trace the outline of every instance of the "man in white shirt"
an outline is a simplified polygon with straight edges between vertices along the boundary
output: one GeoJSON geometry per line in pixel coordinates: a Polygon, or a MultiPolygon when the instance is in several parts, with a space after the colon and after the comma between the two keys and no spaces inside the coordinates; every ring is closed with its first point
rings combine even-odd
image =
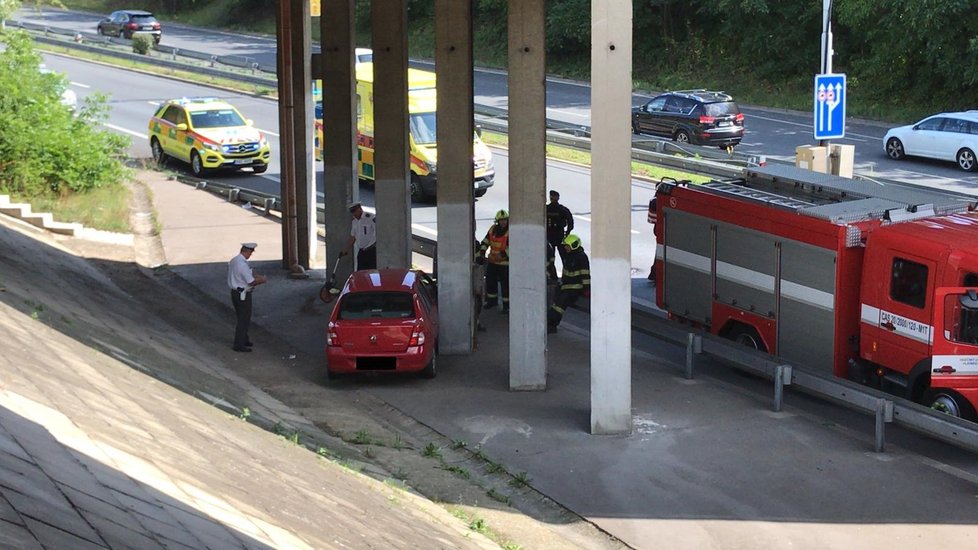
{"type": "Polygon", "coordinates": [[[229,261],[228,276],[228,285],[231,295],[231,299],[237,318],[234,341],[233,350],[239,352],[252,352],[252,343],[249,338],[248,331],[250,326],[252,310],[252,293],[255,287],[266,282],[267,277],[255,273],[250,267],[247,260],[251,257],[258,244],[252,242],[242,243],[239,254],[234,257],[229,261]]]}
{"type": "Polygon", "coordinates": [[[353,217],[350,237],[344,249],[338,256],[342,257],[350,253],[355,243],[358,250],[357,257],[356,270],[377,269],[376,248],[376,228],[375,215],[364,212],[360,202],[355,202],[347,206],[353,217]]]}

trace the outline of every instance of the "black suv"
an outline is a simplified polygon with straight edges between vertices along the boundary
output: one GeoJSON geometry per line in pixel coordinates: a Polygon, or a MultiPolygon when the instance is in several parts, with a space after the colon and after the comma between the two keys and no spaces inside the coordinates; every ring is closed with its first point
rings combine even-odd
{"type": "Polygon", "coordinates": [[[153,36],[154,43],[158,44],[161,39],[161,25],[151,12],[137,10],[119,10],[112,13],[97,24],[97,33],[102,35],[123,37],[130,40],[134,33],[147,33],[153,36]]]}
{"type": "Polygon", "coordinates": [[[739,144],[744,134],[744,116],[730,95],[721,92],[698,90],[665,92],[642,106],[633,109],[632,118],[632,129],[635,134],[650,134],[670,138],[678,142],[718,146],[725,149],[739,144]]]}

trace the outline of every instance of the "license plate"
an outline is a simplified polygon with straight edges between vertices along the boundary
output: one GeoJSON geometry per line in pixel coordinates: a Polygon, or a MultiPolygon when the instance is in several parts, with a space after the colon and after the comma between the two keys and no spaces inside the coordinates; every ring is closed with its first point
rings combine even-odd
{"type": "Polygon", "coordinates": [[[235,165],[245,165],[253,163],[251,159],[236,159],[234,162],[235,165]]]}
{"type": "Polygon", "coordinates": [[[153,30],[153,27],[151,26],[144,26],[143,25],[142,30],[149,31],[153,30]]]}
{"type": "Polygon", "coordinates": [[[722,121],[718,123],[720,127],[726,127],[731,125],[730,121],[722,121]]]}

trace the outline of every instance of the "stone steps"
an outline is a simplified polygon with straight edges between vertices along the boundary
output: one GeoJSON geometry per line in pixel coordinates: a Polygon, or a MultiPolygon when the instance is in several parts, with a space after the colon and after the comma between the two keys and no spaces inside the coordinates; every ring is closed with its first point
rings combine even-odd
{"type": "Polygon", "coordinates": [[[54,233],[66,236],[84,238],[90,240],[109,241],[121,244],[132,244],[133,238],[131,234],[118,234],[87,228],[78,223],[56,221],[50,213],[34,213],[30,204],[11,202],[9,195],[0,195],[0,213],[23,221],[41,229],[54,233]]]}

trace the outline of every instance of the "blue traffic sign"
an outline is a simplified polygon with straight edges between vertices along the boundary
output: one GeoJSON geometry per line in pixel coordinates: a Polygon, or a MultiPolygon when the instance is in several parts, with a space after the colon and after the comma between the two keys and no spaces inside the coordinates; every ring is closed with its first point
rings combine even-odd
{"type": "Polygon", "coordinates": [[[823,140],[843,138],[845,134],[846,88],[846,74],[820,74],[815,76],[814,89],[814,139],[823,140]]]}

